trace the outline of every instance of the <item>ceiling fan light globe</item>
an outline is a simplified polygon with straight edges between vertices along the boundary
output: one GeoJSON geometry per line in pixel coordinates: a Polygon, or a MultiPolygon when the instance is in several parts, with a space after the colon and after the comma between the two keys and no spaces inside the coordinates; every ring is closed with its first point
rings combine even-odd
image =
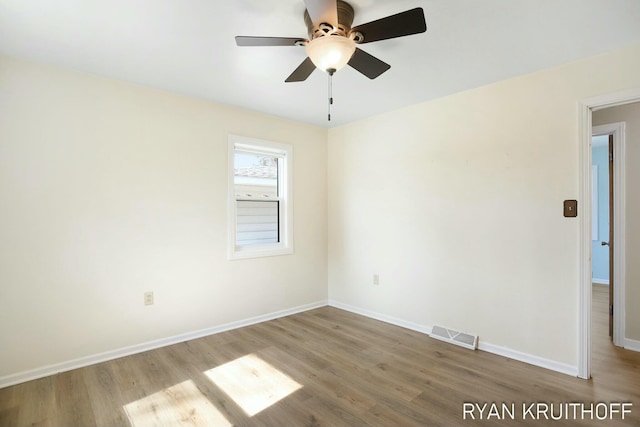
{"type": "Polygon", "coordinates": [[[356,46],[355,42],[347,37],[336,35],[329,35],[316,38],[310,41],[306,46],[306,51],[308,56],[316,67],[324,71],[331,69],[337,71],[344,67],[349,61],[355,52],[356,46]]]}

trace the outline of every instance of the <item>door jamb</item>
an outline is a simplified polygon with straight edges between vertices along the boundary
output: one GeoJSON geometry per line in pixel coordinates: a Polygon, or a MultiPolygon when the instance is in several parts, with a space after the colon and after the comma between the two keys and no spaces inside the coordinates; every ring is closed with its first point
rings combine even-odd
{"type": "MultiPolygon", "coordinates": [[[[579,102],[579,163],[580,198],[583,202],[582,215],[579,216],[579,279],[578,294],[579,298],[578,319],[578,377],[587,379],[591,377],[591,305],[592,299],[591,260],[591,140],[593,132],[592,125],[592,112],[602,109],[640,101],[640,88],[586,99],[579,102]]],[[[624,271],[624,248],[621,244],[624,240],[624,234],[617,228],[614,231],[614,272],[619,295],[624,289],[624,271]]],[[[614,207],[618,220],[614,227],[618,227],[624,219],[624,205],[620,208],[617,203],[614,207]]],[[[617,307],[614,311],[619,310],[620,323],[624,329],[624,307],[617,307]]],[[[616,173],[621,174],[624,170],[624,162],[618,161],[616,165],[616,173]]],[[[618,190],[623,197],[616,197],[617,202],[624,202],[624,179],[621,179],[623,187],[618,190]]],[[[619,150],[624,148],[624,132],[620,132],[619,150]]],[[[614,153],[614,158],[623,159],[624,153],[614,153]]],[[[623,332],[616,323],[618,333],[623,332]]],[[[614,305],[618,302],[614,295],[614,305]]]]}
{"type": "Polygon", "coordinates": [[[625,193],[625,165],[624,158],[626,146],[625,137],[625,122],[619,122],[592,127],[592,136],[613,134],[614,142],[613,148],[614,160],[614,175],[613,179],[614,197],[614,219],[614,233],[613,242],[614,264],[610,276],[614,276],[613,301],[614,310],[613,317],[613,343],[617,346],[624,346],[625,328],[625,255],[624,251],[626,226],[625,209],[626,204],[625,193]]]}

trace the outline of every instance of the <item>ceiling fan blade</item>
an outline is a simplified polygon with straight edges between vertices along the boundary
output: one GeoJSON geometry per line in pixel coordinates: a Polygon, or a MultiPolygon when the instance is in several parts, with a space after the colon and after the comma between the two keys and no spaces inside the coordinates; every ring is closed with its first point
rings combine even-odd
{"type": "Polygon", "coordinates": [[[348,64],[348,65],[360,72],[369,78],[374,79],[389,69],[390,69],[390,65],[367,53],[358,48],[355,51],[348,64]]]}
{"type": "Polygon", "coordinates": [[[427,30],[423,8],[416,8],[393,15],[352,28],[351,33],[355,32],[359,32],[364,36],[364,40],[359,43],[367,43],[425,32],[427,30]]]}
{"type": "Polygon", "coordinates": [[[338,23],[337,0],[305,0],[306,8],[314,25],[317,25],[323,23],[327,23],[337,27],[338,23]]]}
{"type": "Polygon", "coordinates": [[[315,66],[308,56],[293,72],[284,82],[298,82],[306,80],[316,68],[315,66]]]}
{"type": "Polygon", "coordinates": [[[278,37],[265,37],[243,36],[236,36],[235,38],[237,46],[296,46],[298,42],[304,42],[307,40],[300,38],[278,37]]]}

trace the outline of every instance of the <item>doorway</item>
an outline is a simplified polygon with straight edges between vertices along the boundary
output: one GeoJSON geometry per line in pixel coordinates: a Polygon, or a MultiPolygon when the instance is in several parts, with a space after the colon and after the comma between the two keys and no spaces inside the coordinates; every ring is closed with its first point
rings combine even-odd
{"type": "MultiPolygon", "coordinates": [[[[580,254],[579,300],[578,377],[586,379],[591,378],[592,336],[592,243],[593,225],[591,219],[592,160],[591,145],[594,132],[592,128],[592,112],[640,101],[640,89],[601,96],[584,100],[580,104],[580,196],[584,206],[580,220],[580,254]]],[[[596,133],[614,135],[614,141],[614,210],[612,242],[614,255],[610,276],[615,278],[613,301],[614,308],[613,317],[613,341],[615,345],[622,346],[624,342],[625,324],[624,305],[621,300],[625,293],[625,238],[624,197],[625,173],[624,166],[625,138],[624,123],[614,123],[609,125],[609,129],[602,128],[596,129],[596,133]]]]}
{"type": "Polygon", "coordinates": [[[615,221],[614,202],[615,193],[614,182],[614,149],[616,137],[615,126],[594,126],[591,144],[591,157],[592,161],[591,174],[591,211],[592,231],[591,235],[592,243],[591,253],[592,283],[595,291],[600,295],[607,295],[607,301],[604,309],[608,311],[608,336],[613,339],[615,322],[614,317],[615,286],[614,275],[614,225],[615,221]]]}

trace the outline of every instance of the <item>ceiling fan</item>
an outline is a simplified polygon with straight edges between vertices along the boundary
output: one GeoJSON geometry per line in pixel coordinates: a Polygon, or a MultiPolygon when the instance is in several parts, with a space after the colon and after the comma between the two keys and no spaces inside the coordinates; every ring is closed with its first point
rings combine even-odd
{"type": "Polygon", "coordinates": [[[369,78],[374,79],[389,69],[390,65],[358,48],[356,45],[426,32],[426,25],[423,8],[416,8],[351,28],[355,9],[343,0],[305,0],[306,9],[304,15],[304,19],[310,38],[235,36],[237,46],[305,46],[307,57],[285,81],[290,82],[305,81],[317,67],[331,76],[347,64],[369,78]]]}

